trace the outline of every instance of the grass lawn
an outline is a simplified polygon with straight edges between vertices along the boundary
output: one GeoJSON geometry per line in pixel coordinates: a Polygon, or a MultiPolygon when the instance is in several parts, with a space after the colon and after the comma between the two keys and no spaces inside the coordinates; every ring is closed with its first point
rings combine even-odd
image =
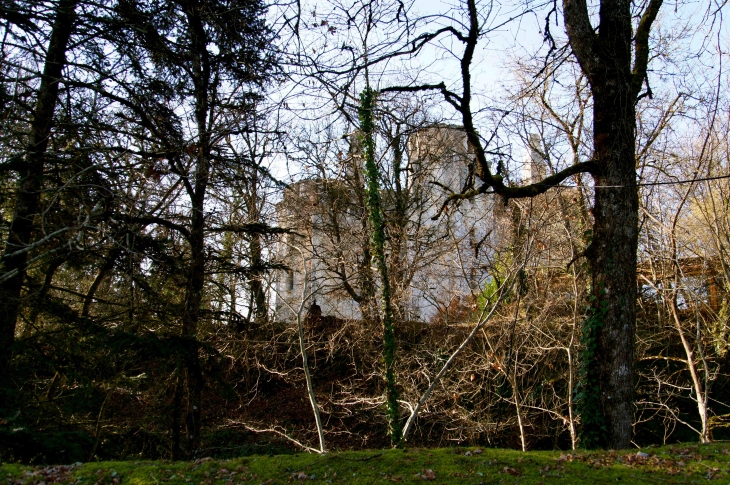
{"type": "Polygon", "coordinates": [[[214,485],[257,484],[328,483],[366,484],[383,483],[486,484],[682,484],[707,483],[730,484],[730,443],[715,443],[709,445],[687,444],[627,451],[591,452],[536,451],[524,453],[512,450],[471,448],[423,449],[396,449],[331,453],[326,455],[304,454],[269,456],[255,456],[226,460],[204,458],[189,462],[149,461],[95,462],[62,466],[31,467],[7,463],[0,465],[0,485],[48,485],[55,483],[86,485],[199,484],[214,485]]]}

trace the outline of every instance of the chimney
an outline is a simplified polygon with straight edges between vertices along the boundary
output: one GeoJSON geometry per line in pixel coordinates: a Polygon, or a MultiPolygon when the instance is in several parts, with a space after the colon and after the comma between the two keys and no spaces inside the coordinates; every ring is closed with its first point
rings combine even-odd
{"type": "Polygon", "coordinates": [[[536,183],[544,179],[547,173],[547,169],[544,157],[541,153],[542,149],[542,140],[539,134],[530,134],[528,145],[523,167],[523,180],[528,183],[536,183]]]}

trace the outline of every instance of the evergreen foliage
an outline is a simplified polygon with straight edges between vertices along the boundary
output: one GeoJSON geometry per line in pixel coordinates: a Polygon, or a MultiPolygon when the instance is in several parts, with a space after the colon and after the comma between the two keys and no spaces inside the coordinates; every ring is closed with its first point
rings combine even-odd
{"type": "Polygon", "coordinates": [[[601,384],[596,366],[597,359],[595,354],[598,348],[597,341],[603,325],[603,317],[605,316],[607,303],[605,301],[597,305],[590,306],[581,326],[581,343],[579,379],[575,389],[575,396],[576,410],[581,420],[580,432],[581,446],[587,449],[604,448],[607,444],[607,430],[604,417],[600,403],[601,384]]]}

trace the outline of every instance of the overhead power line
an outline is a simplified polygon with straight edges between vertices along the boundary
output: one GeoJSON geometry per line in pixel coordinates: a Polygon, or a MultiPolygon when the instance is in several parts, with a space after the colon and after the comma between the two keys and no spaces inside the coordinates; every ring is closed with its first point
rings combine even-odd
{"type": "MultiPolygon", "coordinates": [[[[647,186],[670,185],[678,185],[699,182],[726,179],[730,178],[730,173],[725,175],[699,178],[670,181],[651,182],[641,183],[637,183],[636,186],[641,187],[647,186]]],[[[619,186],[595,186],[598,187],[604,188],[615,187],[621,187],[619,186]]]]}
{"type": "MultiPolygon", "coordinates": [[[[614,188],[637,187],[655,186],[664,185],[677,185],[700,182],[726,179],[730,179],[730,174],[717,176],[670,181],[650,182],[638,183],[634,185],[593,185],[592,188],[614,188]]],[[[563,184],[554,186],[561,188],[575,188],[575,185],[561,185],[563,184]]],[[[540,185],[539,183],[534,185],[540,185]]]]}

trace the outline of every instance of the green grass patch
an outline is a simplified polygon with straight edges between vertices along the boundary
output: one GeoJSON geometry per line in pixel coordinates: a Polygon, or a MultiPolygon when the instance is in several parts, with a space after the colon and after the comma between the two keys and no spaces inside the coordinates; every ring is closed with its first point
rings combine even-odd
{"type": "Polygon", "coordinates": [[[326,455],[304,454],[269,456],[255,456],[224,460],[205,458],[190,462],[142,461],[98,462],[60,466],[31,467],[14,464],[0,464],[0,483],[10,485],[47,485],[54,484],[101,485],[171,485],[202,484],[207,485],[325,483],[367,484],[384,483],[491,484],[654,484],[730,483],[730,443],[714,443],[709,445],[687,444],[626,451],[586,452],[539,451],[523,453],[518,451],[469,447],[442,449],[396,449],[331,453],[326,455]]]}

